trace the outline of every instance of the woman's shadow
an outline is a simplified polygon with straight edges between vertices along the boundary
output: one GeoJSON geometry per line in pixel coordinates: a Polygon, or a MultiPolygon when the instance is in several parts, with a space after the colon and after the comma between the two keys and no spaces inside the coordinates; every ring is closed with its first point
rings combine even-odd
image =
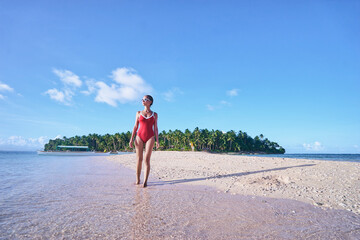
{"type": "Polygon", "coordinates": [[[171,180],[165,181],[151,182],[149,185],[153,186],[157,186],[171,184],[187,183],[188,182],[202,181],[211,179],[215,179],[233,177],[238,177],[245,176],[253,174],[274,171],[284,170],[292,168],[303,167],[307,167],[314,166],[317,164],[306,164],[302,165],[292,166],[263,170],[247,172],[233,173],[232,174],[218,175],[207,177],[195,178],[185,179],[171,180]]]}

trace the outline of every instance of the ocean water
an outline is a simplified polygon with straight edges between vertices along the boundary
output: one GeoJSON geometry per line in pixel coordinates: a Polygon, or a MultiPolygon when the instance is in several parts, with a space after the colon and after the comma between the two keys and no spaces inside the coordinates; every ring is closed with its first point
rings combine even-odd
{"type": "Polygon", "coordinates": [[[168,184],[150,176],[148,188],[142,188],[133,184],[135,179],[135,172],[125,168],[115,161],[111,161],[104,157],[79,157],[39,156],[34,152],[0,152],[0,239],[328,239],[360,239],[360,216],[347,211],[323,209],[298,201],[226,194],[207,187],[196,187],[183,184],[168,184]]]}
{"type": "Polygon", "coordinates": [[[360,154],[262,154],[258,155],[250,155],[252,156],[271,157],[291,158],[306,159],[324,160],[331,161],[341,161],[356,162],[360,162],[360,154]]]}

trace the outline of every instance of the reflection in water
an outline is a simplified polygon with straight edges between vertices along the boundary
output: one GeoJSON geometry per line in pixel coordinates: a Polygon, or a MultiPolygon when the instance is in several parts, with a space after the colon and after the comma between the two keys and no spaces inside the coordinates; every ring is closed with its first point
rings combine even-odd
{"type": "Polygon", "coordinates": [[[132,236],[133,239],[141,239],[145,236],[149,236],[151,232],[151,225],[152,219],[151,212],[150,196],[148,192],[148,189],[141,188],[138,186],[136,186],[134,201],[134,212],[135,212],[131,222],[131,226],[132,236]]]}
{"type": "Polygon", "coordinates": [[[236,196],[217,192],[212,189],[179,183],[169,184],[161,184],[149,178],[149,186],[145,189],[132,183],[136,173],[122,167],[118,163],[99,158],[89,158],[60,159],[42,158],[19,164],[21,171],[16,170],[13,165],[2,165],[0,169],[0,239],[172,239],[339,239],[360,239],[360,216],[346,211],[334,210],[324,210],[298,201],[246,196],[236,196]]]}
{"type": "Polygon", "coordinates": [[[322,239],[326,238],[335,239],[360,239],[360,216],[344,211],[329,210],[325,211],[311,205],[291,200],[274,199],[246,196],[234,196],[227,194],[220,194],[215,191],[205,191],[201,187],[174,185],[170,187],[165,185],[152,187],[150,182],[148,189],[136,188],[134,202],[137,203],[134,207],[135,213],[132,222],[132,239],[166,239],[170,238],[183,239],[287,239],[301,239],[308,238],[322,239]]]}

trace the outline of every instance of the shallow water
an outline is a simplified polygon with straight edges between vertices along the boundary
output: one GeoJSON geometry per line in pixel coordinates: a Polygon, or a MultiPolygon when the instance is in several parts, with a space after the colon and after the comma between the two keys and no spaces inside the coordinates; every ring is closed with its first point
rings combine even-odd
{"type": "Polygon", "coordinates": [[[205,239],[360,239],[360,216],[347,211],[333,210],[325,210],[297,201],[225,194],[207,187],[199,187],[182,184],[168,184],[151,178],[147,189],[134,185],[134,172],[115,162],[102,157],[42,157],[24,154],[11,159],[0,156],[0,194],[0,239],[7,239],[205,239]]]}

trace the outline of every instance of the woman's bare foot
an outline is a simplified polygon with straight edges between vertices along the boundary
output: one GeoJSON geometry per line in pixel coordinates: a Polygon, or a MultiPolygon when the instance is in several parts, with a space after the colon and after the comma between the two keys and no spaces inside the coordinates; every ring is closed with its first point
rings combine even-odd
{"type": "Polygon", "coordinates": [[[146,188],[147,187],[147,183],[146,182],[143,184],[143,188],[146,188]]]}
{"type": "Polygon", "coordinates": [[[140,180],[137,180],[135,183],[135,185],[139,185],[140,184],[140,180]]]}

